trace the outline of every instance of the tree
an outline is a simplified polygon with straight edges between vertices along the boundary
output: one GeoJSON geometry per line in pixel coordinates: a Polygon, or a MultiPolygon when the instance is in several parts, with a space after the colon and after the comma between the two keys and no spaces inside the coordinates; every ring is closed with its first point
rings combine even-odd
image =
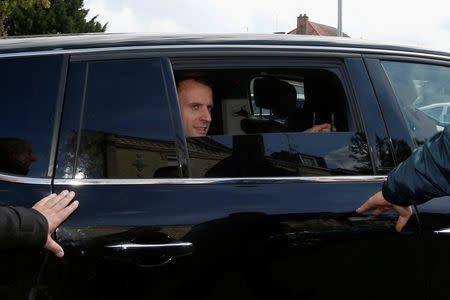
{"type": "Polygon", "coordinates": [[[5,22],[5,27],[7,34],[11,36],[18,35],[56,34],[63,33],[74,33],[103,32],[106,30],[107,22],[104,26],[96,20],[98,16],[95,16],[88,21],[86,19],[89,9],[82,8],[84,5],[83,0],[52,0],[49,6],[40,5],[37,1],[28,7],[18,6],[14,7],[5,22]]]}
{"type": "Polygon", "coordinates": [[[34,5],[38,5],[44,7],[50,7],[50,0],[0,0],[0,36],[6,35],[5,26],[5,21],[9,18],[11,13],[17,8],[24,9],[28,9],[34,5]]]}

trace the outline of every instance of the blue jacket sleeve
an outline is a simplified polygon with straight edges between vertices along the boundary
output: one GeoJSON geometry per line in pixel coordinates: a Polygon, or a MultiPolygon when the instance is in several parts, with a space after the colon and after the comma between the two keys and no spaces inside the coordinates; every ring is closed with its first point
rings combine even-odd
{"type": "Polygon", "coordinates": [[[411,156],[388,174],[387,180],[383,185],[382,193],[386,200],[394,204],[405,206],[424,203],[432,198],[448,195],[450,195],[450,126],[447,126],[443,131],[435,135],[426,143],[414,151],[411,156]]]}
{"type": "Polygon", "coordinates": [[[16,207],[0,207],[0,249],[27,248],[42,248],[46,243],[48,231],[48,224],[46,219],[42,214],[35,210],[30,208],[16,207]]]}

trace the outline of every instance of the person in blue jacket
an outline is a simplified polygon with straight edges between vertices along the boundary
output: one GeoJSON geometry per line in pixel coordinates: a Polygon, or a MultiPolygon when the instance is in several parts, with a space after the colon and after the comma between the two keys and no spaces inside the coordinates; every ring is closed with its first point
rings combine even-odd
{"type": "Polygon", "coordinates": [[[371,197],[360,207],[355,211],[359,213],[370,211],[376,216],[388,210],[395,210],[399,215],[396,225],[396,230],[400,232],[412,215],[412,210],[411,205],[418,205],[426,202],[433,198],[450,195],[450,126],[447,126],[442,132],[438,133],[431,138],[423,145],[415,150],[410,157],[400,164],[388,174],[387,180],[383,184],[382,190],[376,193],[371,197]]]}
{"type": "Polygon", "coordinates": [[[53,253],[58,257],[64,257],[64,252],[61,246],[55,242],[51,236],[54,231],[79,205],[78,201],[72,201],[76,193],[65,190],[58,194],[52,194],[38,201],[32,208],[16,207],[0,207],[0,249],[33,248],[39,249],[43,247],[53,253]]]}

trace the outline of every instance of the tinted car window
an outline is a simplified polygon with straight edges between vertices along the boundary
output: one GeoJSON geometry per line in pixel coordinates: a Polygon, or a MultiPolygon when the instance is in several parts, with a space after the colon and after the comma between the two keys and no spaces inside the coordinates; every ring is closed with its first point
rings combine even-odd
{"type": "Polygon", "coordinates": [[[256,135],[215,136],[198,138],[189,138],[188,143],[193,175],[195,177],[254,177],[319,176],[350,175],[371,174],[372,170],[367,144],[364,135],[352,132],[314,133],[271,133],[256,135]]]}
{"type": "Polygon", "coordinates": [[[383,61],[382,65],[387,75],[395,93],[396,97],[411,136],[416,145],[421,145],[430,137],[441,130],[450,123],[450,68],[443,66],[404,62],[388,61],[383,61]]]}
{"type": "Polygon", "coordinates": [[[58,164],[58,176],[66,178],[146,178],[166,176],[169,171],[177,176],[177,157],[174,146],[174,138],[167,99],[159,60],[121,60],[123,61],[78,62],[71,65],[67,94],[67,105],[65,110],[60,164],[58,164]],[[71,114],[79,110],[80,114],[71,114]]]}
{"type": "Polygon", "coordinates": [[[373,170],[365,133],[355,127],[355,116],[349,106],[349,100],[343,87],[339,69],[328,69],[316,69],[238,70],[232,71],[206,70],[201,73],[212,83],[214,105],[211,115],[211,125],[207,137],[187,137],[188,150],[190,159],[192,177],[260,177],[362,175],[372,174],[373,170]],[[327,124],[333,128],[333,132],[309,132],[313,126],[327,124]]]}
{"type": "Polygon", "coordinates": [[[0,96],[2,107],[2,116],[0,120],[0,172],[35,177],[48,177],[49,157],[54,121],[54,116],[61,74],[61,57],[49,56],[43,57],[4,59],[0,60],[0,80],[2,87],[0,96]]]}

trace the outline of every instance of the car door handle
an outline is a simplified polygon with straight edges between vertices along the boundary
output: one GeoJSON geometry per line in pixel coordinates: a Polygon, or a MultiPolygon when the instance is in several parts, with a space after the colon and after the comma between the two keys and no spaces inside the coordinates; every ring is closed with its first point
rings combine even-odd
{"type": "Polygon", "coordinates": [[[378,219],[374,216],[370,215],[362,215],[360,216],[356,216],[348,217],[348,219],[350,222],[354,222],[369,221],[376,220],[378,219]]]}
{"type": "Polygon", "coordinates": [[[194,246],[191,242],[173,241],[174,242],[162,243],[146,243],[126,242],[108,245],[104,246],[109,250],[106,256],[112,259],[127,262],[132,262],[141,267],[153,267],[165,265],[177,257],[184,256],[192,254],[194,250],[194,246]]]}
{"type": "Polygon", "coordinates": [[[194,245],[190,242],[186,242],[174,241],[174,242],[155,244],[133,243],[130,242],[108,245],[104,247],[120,252],[124,252],[128,253],[130,252],[144,254],[146,253],[151,254],[163,254],[167,256],[181,256],[185,255],[192,254],[194,250],[194,245]]]}
{"type": "Polygon", "coordinates": [[[450,235],[450,228],[444,228],[446,229],[436,230],[433,232],[436,234],[441,234],[450,235]]]}

